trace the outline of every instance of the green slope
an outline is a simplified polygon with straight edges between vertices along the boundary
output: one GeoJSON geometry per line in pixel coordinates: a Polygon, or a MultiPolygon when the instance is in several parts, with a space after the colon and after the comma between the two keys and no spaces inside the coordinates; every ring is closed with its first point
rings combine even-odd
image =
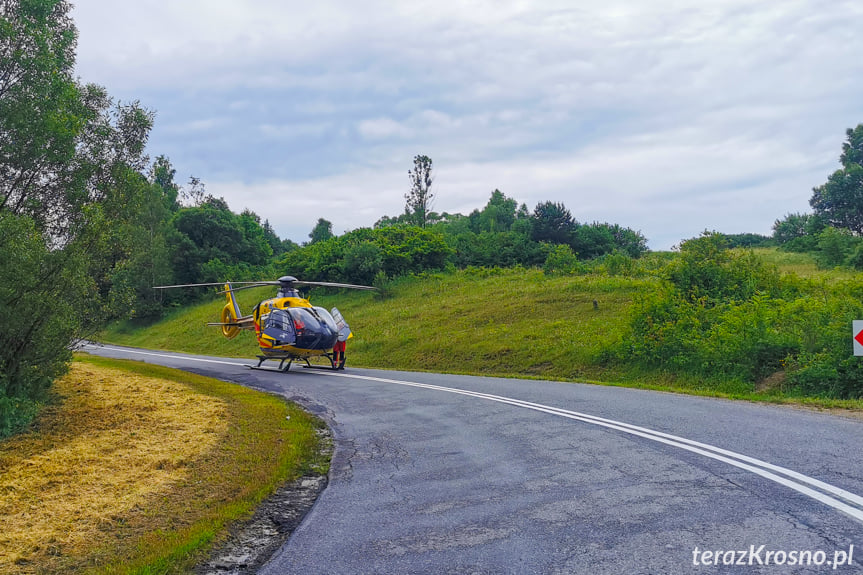
{"type": "MultiPolygon", "coordinates": [[[[595,361],[601,348],[621,337],[634,296],[640,291],[652,289],[656,280],[598,276],[549,277],[537,270],[478,270],[400,279],[389,286],[387,295],[341,290],[334,292],[313,291],[310,298],[315,305],[340,308],[355,334],[347,346],[350,366],[545,377],[565,379],[618,377],[623,374],[608,373],[595,361]]],[[[253,356],[257,350],[253,335],[246,331],[233,340],[223,339],[217,328],[204,326],[209,321],[217,321],[224,299],[214,300],[179,310],[155,325],[144,327],[128,322],[114,326],[103,334],[103,341],[149,348],[236,357],[253,356]]],[[[239,292],[243,312],[273,293],[272,287],[239,292]]]]}
{"type": "MultiPolygon", "coordinates": [[[[756,394],[750,382],[707,380],[637,365],[606,364],[601,361],[602,350],[619,341],[627,328],[632,307],[638,295],[657,288],[659,280],[653,277],[625,277],[602,275],[547,276],[535,269],[481,269],[401,278],[389,284],[386,295],[368,292],[312,290],[310,297],[312,304],[340,309],[356,335],[348,343],[348,366],[596,382],[709,395],[859,409],[863,401],[826,400],[783,396],[775,390],[756,394]]],[[[101,335],[104,342],[156,349],[253,359],[258,350],[253,334],[245,331],[232,341],[222,337],[217,327],[206,327],[206,322],[217,321],[225,299],[215,296],[210,301],[178,310],[155,325],[143,326],[128,322],[115,325],[101,335]]],[[[261,300],[275,295],[272,287],[239,292],[240,307],[245,313],[261,300]]]]}

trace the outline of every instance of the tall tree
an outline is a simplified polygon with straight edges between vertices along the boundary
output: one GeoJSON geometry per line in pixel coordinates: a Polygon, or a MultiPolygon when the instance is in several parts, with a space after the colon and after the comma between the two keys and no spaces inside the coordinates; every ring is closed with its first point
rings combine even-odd
{"type": "Polygon", "coordinates": [[[859,124],[856,128],[846,130],[847,140],[843,145],[843,151],[840,157],[841,168],[830,175],[827,182],[821,186],[814,188],[810,203],[816,215],[821,216],[826,224],[835,227],[848,229],[857,234],[863,234],[863,124],[859,124]]]}
{"type": "Polygon", "coordinates": [[[499,190],[495,189],[492,193],[485,207],[479,214],[479,223],[480,231],[501,232],[509,231],[516,218],[517,201],[506,196],[499,190]]]}
{"type": "Polygon", "coordinates": [[[532,238],[536,241],[543,241],[558,244],[570,243],[575,227],[575,223],[569,210],[561,203],[547,201],[537,204],[532,215],[532,238]]]}
{"type": "Polygon", "coordinates": [[[309,235],[310,239],[310,244],[312,244],[326,240],[334,237],[332,230],[332,223],[323,218],[319,218],[317,223],[309,235]]]}
{"type": "Polygon", "coordinates": [[[414,169],[408,171],[410,183],[410,191],[405,195],[406,203],[406,213],[411,215],[415,224],[421,227],[425,227],[429,221],[429,217],[435,194],[430,190],[434,179],[432,174],[433,166],[432,159],[424,155],[416,155],[414,159],[414,169]]]}

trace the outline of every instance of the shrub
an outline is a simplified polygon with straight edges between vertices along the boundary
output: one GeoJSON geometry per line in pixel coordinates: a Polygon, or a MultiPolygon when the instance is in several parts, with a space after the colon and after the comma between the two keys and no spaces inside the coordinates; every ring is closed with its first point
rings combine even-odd
{"type": "Polygon", "coordinates": [[[845,265],[861,245],[861,238],[854,237],[849,230],[826,227],[818,236],[816,258],[820,266],[828,268],[845,265]]]}
{"type": "Polygon", "coordinates": [[[565,244],[560,244],[554,246],[548,254],[543,265],[543,270],[546,275],[560,275],[576,273],[581,269],[577,258],[571,247],[565,244]]]}

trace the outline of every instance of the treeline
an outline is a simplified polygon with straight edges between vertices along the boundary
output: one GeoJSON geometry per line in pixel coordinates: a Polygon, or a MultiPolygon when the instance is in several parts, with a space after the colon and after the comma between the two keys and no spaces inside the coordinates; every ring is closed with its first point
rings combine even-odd
{"type": "Polygon", "coordinates": [[[359,229],[337,237],[321,232],[329,223],[322,219],[310,235],[314,239],[310,244],[289,253],[279,260],[279,267],[305,279],[320,281],[338,281],[369,284],[393,278],[403,274],[451,268],[484,267],[542,266],[557,247],[563,246],[576,258],[584,260],[612,253],[621,253],[635,258],[647,251],[646,240],[640,233],[616,224],[599,223],[579,224],[562,203],[540,202],[532,212],[498,190],[494,190],[484,208],[475,210],[469,215],[427,213],[425,227],[418,226],[414,213],[408,212],[396,218],[382,217],[372,229],[359,229]]]}

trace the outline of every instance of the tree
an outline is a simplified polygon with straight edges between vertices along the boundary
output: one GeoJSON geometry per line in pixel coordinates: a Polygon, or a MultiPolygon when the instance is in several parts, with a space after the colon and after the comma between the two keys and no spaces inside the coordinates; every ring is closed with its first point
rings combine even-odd
{"type": "Polygon", "coordinates": [[[318,222],[310,233],[309,236],[311,240],[308,244],[312,244],[326,240],[334,237],[332,230],[332,223],[323,218],[319,218],[318,222]]]}
{"type": "Polygon", "coordinates": [[[810,203],[816,215],[821,216],[826,224],[838,228],[846,228],[857,234],[863,234],[863,124],[859,124],[856,128],[846,130],[847,142],[843,144],[843,151],[840,157],[841,168],[830,175],[827,182],[821,186],[814,188],[810,203]]]}
{"type": "Polygon", "coordinates": [[[286,243],[278,237],[268,220],[265,219],[262,228],[266,240],[272,250],[274,256],[278,256],[287,251],[288,247],[286,243]]]}
{"type": "Polygon", "coordinates": [[[154,116],[137,103],[115,104],[102,87],[81,84],[73,77],[76,33],[66,0],[5,0],[0,3],[0,255],[0,436],[24,424],[53,378],[62,373],[71,357],[71,343],[92,333],[108,317],[125,310],[124,301],[113,298],[112,280],[117,269],[128,261],[135,244],[126,232],[139,218],[149,187],[141,172],[148,162],[143,152],[154,116]]]}
{"type": "Polygon", "coordinates": [[[200,206],[209,197],[213,197],[207,195],[205,184],[198,178],[194,176],[190,176],[188,187],[179,190],[180,195],[187,205],[194,207],[200,206]]]}
{"type": "Polygon", "coordinates": [[[535,208],[531,219],[532,223],[532,238],[536,241],[544,241],[557,244],[570,243],[575,227],[575,223],[568,209],[561,203],[547,201],[538,204],[535,208]]]}
{"type": "Polygon", "coordinates": [[[176,212],[179,208],[179,199],[180,187],[175,183],[174,178],[176,171],[173,167],[169,159],[163,155],[159,155],[154,162],[150,172],[150,182],[158,187],[161,191],[164,201],[165,207],[172,212],[176,212]]]}
{"type": "Polygon", "coordinates": [[[475,216],[471,214],[471,219],[475,221],[475,227],[472,226],[473,231],[479,233],[484,231],[495,232],[502,232],[509,231],[515,221],[516,217],[517,202],[513,199],[507,197],[496,188],[492,193],[488,202],[481,212],[477,211],[475,216]]]}
{"type": "Polygon", "coordinates": [[[182,208],[173,217],[173,233],[170,238],[174,272],[177,281],[181,283],[196,283],[239,278],[270,262],[273,251],[259,222],[259,217],[248,209],[239,215],[232,212],[224,199],[208,196],[200,206],[182,208]]]}
{"type": "Polygon", "coordinates": [[[414,159],[414,169],[408,171],[411,186],[409,192],[405,195],[406,203],[406,213],[411,215],[414,223],[421,227],[425,227],[429,220],[429,213],[435,197],[431,189],[434,178],[432,174],[433,164],[432,159],[423,155],[417,155],[414,159]]]}
{"type": "Polygon", "coordinates": [[[789,213],[783,219],[774,221],[772,238],[783,250],[795,252],[805,252],[817,250],[818,237],[825,227],[824,219],[820,216],[812,214],[789,213]]]}
{"type": "Polygon", "coordinates": [[[167,293],[162,290],[154,290],[152,286],[174,284],[169,247],[167,242],[173,211],[177,210],[177,186],[172,183],[173,170],[165,156],[160,156],[151,168],[149,180],[142,176],[130,177],[129,185],[137,186],[138,205],[127,206],[135,216],[118,225],[112,235],[114,244],[122,247],[107,279],[109,297],[119,305],[125,306],[131,316],[138,318],[156,318],[162,313],[164,305],[177,299],[178,293],[167,293]]]}
{"type": "MultiPolygon", "coordinates": [[[[72,78],[76,33],[68,12],[70,8],[66,2],[4,2],[0,3],[0,210],[16,215],[30,215],[41,229],[47,228],[50,215],[38,213],[37,209],[61,197],[61,190],[73,179],[67,164],[74,155],[74,148],[83,124],[96,115],[72,78]]],[[[65,207],[58,201],[58,209],[65,207]]]]}

